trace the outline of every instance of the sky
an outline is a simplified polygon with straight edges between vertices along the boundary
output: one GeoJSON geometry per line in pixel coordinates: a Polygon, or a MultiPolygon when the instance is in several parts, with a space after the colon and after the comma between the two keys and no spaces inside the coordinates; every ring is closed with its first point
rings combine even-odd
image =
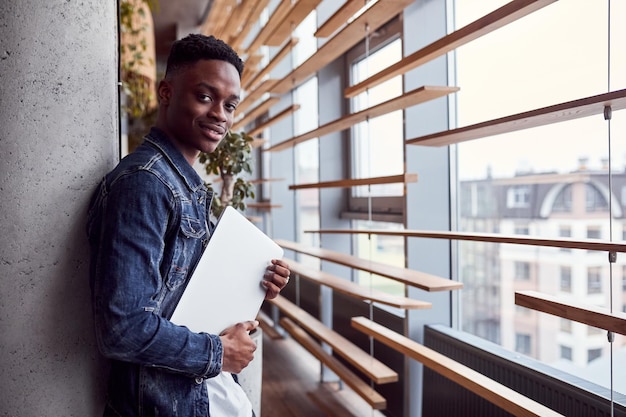
{"type": "MultiPolygon", "coordinates": [[[[610,87],[608,81],[608,0],[561,0],[457,49],[456,57],[459,70],[457,74],[457,126],[460,127],[547,106],[626,88],[626,24],[626,0],[612,0],[610,9],[611,20],[610,87]]],[[[521,131],[511,134],[478,139],[459,145],[459,173],[462,179],[484,178],[489,166],[494,177],[508,177],[521,170],[568,172],[577,169],[579,158],[587,156],[589,169],[600,168],[602,159],[611,156],[612,168],[622,170],[626,164],[626,111],[614,111],[611,123],[611,147],[609,152],[609,133],[608,124],[601,115],[521,131]]],[[[462,27],[505,4],[504,0],[458,0],[456,11],[457,27],[462,27]]]]}

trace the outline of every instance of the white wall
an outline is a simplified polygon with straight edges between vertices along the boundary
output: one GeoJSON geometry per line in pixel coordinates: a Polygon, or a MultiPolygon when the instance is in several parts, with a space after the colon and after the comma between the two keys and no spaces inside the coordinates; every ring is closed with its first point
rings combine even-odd
{"type": "Polygon", "coordinates": [[[0,248],[0,416],[102,416],[104,374],[105,368],[95,349],[88,286],[88,251],[84,227],[89,196],[99,178],[118,160],[117,68],[117,21],[116,2],[96,0],[71,1],[65,0],[0,1],[0,248]]]}

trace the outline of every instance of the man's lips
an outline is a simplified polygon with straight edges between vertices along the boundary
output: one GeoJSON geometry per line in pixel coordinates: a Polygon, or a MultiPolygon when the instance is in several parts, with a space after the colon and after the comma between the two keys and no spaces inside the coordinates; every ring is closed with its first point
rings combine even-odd
{"type": "Polygon", "coordinates": [[[223,127],[217,125],[211,124],[199,124],[200,127],[207,135],[216,140],[221,140],[225,133],[225,131],[223,127]]]}

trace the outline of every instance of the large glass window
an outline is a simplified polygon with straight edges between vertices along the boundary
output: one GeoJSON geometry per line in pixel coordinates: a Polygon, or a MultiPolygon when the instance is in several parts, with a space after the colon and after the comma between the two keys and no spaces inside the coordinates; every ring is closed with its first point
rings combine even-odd
{"type": "MultiPolygon", "coordinates": [[[[405,170],[404,165],[404,134],[403,111],[399,110],[356,124],[351,130],[351,178],[371,178],[403,174],[405,170]]],[[[394,183],[353,187],[349,199],[349,211],[355,219],[352,227],[356,229],[378,229],[397,230],[402,228],[405,189],[403,183],[394,183]]],[[[355,84],[382,70],[402,58],[401,23],[399,19],[394,19],[369,37],[366,41],[356,47],[348,54],[350,83],[355,84]]],[[[400,237],[373,235],[356,235],[355,240],[355,252],[357,256],[400,267],[406,267],[404,238],[400,237]]],[[[397,76],[358,95],[351,100],[351,112],[355,113],[370,108],[399,96],[403,93],[402,76],[397,76]]],[[[357,276],[359,284],[400,296],[405,296],[405,285],[395,280],[359,271],[357,276]]]]}
{"type": "MultiPolygon", "coordinates": [[[[623,215],[626,141],[614,139],[626,135],[626,112],[613,110],[610,126],[601,114],[469,141],[456,145],[459,209],[458,228],[462,231],[480,232],[513,231],[518,223],[529,224],[530,235],[539,237],[606,238],[608,230],[615,230],[621,239],[626,226],[623,215]],[[479,188],[484,201],[477,201],[479,188]]],[[[519,20],[458,48],[455,53],[454,81],[461,89],[456,95],[456,126],[462,127],[548,106],[626,88],[626,29],[621,23],[626,17],[626,2],[611,2],[610,27],[607,2],[570,0],[551,4],[519,20]],[[580,30],[580,21],[585,21],[585,31],[580,30]]],[[[459,246],[458,263],[459,279],[465,284],[460,296],[461,329],[498,343],[511,350],[523,351],[527,349],[526,340],[532,340],[533,348],[527,351],[534,358],[605,387],[610,387],[610,353],[621,356],[626,350],[626,338],[617,334],[612,345],[607,342],[606,335],[581,330],[586,326],[575,324],[568,332],[546,313],[537,313],[537,320],[532,322],[515,313],[512,290],[529,289],[566,298],[571,302],[618,309],[626,300],[626,291],[618,280],[610,277],[624,274],[624,260],[620,253],[616,264],[602,264],[598,252],[515,245],[491,245],[463,242],[459,246]],[[523,322],[534,327],[526,335],[516,334],[514,329],[523,322]],[[528,262],[532,264],[532,280],[521,281],[525,275],[528,262]],[[499,265],[484,269],[484,265],[499,265]]],[[[455,27],[460,28],[506,4],[508,0],[455,0],[455,27]]],[[[615,378],[613,389],[626,394],[626,378],[615,378]]],[[[616,363],[613,369],[622,369],[626,363],[616,363]]]]}
{"type": "MultiPolygon", "coordinates": [[[[399,110],[358,124],[353,128],[354,174],[355,178],[363,178],[395,175],[404,173],[404,151],[403,112],[399,110]]],[[[380,71],[400,59],[402,55],[400,39],[397,39],[354,63],[352,67],[352,82],[357,83],[380,71]]],[[[398,76],[392,79],[356,96],[353,100],[353,112],[358,112],[394,98],[402,94],[402,78],[398,76]]],[[[386,184],[367,187],[355,187],[356,194],[360,196],[375,195],[403,195],[403,184],[386,184]]]]}
{"type": "MultiPolygon", "coordinates": [[[[318,244],[314,240],[318,239],[318,234],[304,233],[304,230],[319,230],[319,193],[317,188],[306,188],[295,191],[298,218],[297,222],[298,242],[314,245],[318,244]]],[[[300,110],[294,114],[294,130],[296,135],[313,130],[317,127],[318,102],[317,97],[317,78],[312,78],[294,91],[294,101],[300,104],[300,110]]],[[[295,146],[295,180],[296,184],[313,183],[319,182],[319,146],[318,139],[313,139],[301,143],[295,146]]]]}

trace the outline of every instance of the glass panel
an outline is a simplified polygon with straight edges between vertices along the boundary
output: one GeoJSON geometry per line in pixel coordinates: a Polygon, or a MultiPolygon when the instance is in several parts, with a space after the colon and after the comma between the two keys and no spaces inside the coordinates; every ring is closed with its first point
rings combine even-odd
{"type": "MultiPolygon", "coordinates": [[[[317,246],[319,238],[317,234],[309,233],[304,233],[304,230],[318,230],[320,225],[319,212],[319,189],[310,189],[295,190],[297,220],[297,241],[308,245],[317,246]]],[[[317,128],[318,94],[317,78],[312,78],[294,91],[294,101],[302,106],[294,115],[294,127],[295,135],[310,131],[317,128]]],[[[295,183],[314,183],[319,182],[319,146],[318,139],[314,139],[295,145],[295,183]]],[[[301,257],[301,261],[313,267],[319,267],[319,259],[310,257],[301,257]]]]}
{"type": "MultiPolygon", "coordinates": [[[[355,178],[364,178],[395,175],[404,173],[404,156],[403,111],[396,111],[358,124],[353,127],[353,165],[355,178]]],[[[401,41],[397,39],[360,60],[352,64],[352,83],[358,83],[402,58],[401,41]]],[[[360,94],[352,100],[352,112],[357,112],[391,99],[402,94],[402,76],[397,76],[392,79],[372,88],[366,92],[360,94]]],[[[358,197],[371,196],[386,196],[403,195],[403,184],[384,184],[369,187],[365,186],[354,188],[354,195],[358,197]]]]}
{"type": "MultiPolygon", "coordinates": [[[[610,126],[601,114],[593,116],[466,142],[457,145],[459,214],[458,227],[461,231],[513,234],[526,224],[531,236],[547,238],[554,237],[621,239],[626,235],[625,207],[626,195],[626,141],[615,139],[626,135],[626,111],[614,111],[610,126]]],[[[563,298],[568,301],[620,311],[626,303],[626,269],[622,253],[615,264],[610,265],[604,252],[505,244],[459,242],[458,269],[464,288],[460,294],[461,328],[465,330],[607,388],[611,387],[610,374],[611,350],[614,355],[614,370],[623,369],[626,364],[626,337],[617,334],[612,345],[607,340],[606,332],[578,323],[567,324],[558,317],[538,312],[528,315],[518,315],[513,297],[515,290],[533,290],[563,298]]],[[[626,88],[626,27],[617,23],[626,20],[626,2],[611,2],[610,81],[608,67],[609,34],[607,3],[573,0],[557,2],[457,49],[456,54],[456,84],[462,88],[456,95],[457,126],[461,127],[568,101],[626,88]],[[586,30],[579,30],[583,20],[586,30]]],[[[507,0],[456,0],[456,26],[461,27],[506,4],[507,0]]],[[[626,376],[617,370],[613,383],[616,391],[626,394],[626,376]]]]}
{"type": "MultiPolygon", "coordinates": [[[[403,268],[405,267],[405,253],[404,238],[397,236],[369,235],[365,234],[357,234],[356,237],[357,256],[364,259],[371,259],[383,263],[403,268]]],[[[405,296],[405,285],[398,281],[361,271],[358,274],[358,282],[362,285],[391,294],[399,296],[405,296]]],[[[402,226],[397,224],[384,222],[375,222],[355,220],[352,227],[359,230],[377,229],[390,230],[401,230],[402,226]]]]}
{"type": "Polygon", "coordinates": [[[317,39],[313,35],[317,29],[316,24],[316,11],[314,10],[307,16],[295,30],[292,37],[298,38],[298,42],[294,48],[292,53],[293,59],[293,68],[297,68],[299,66],[314,54],[317,50],[317,39]]]}

